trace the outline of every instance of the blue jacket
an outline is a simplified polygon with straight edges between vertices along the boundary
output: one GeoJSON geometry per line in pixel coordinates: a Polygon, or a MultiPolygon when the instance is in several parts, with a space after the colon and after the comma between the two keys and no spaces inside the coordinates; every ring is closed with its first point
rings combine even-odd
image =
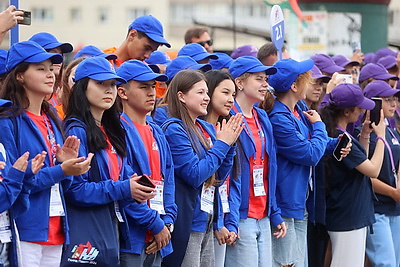
{"type": "Polygon", "coordinates": [[[168,106],[159,106],[161,107],[157,107],[154,111],[153,118],[153,120],[157,125],[162,126],[163,123],[170,117],[168,113],[168,106]]]}
{"type": "MultiPolygon", "coordinates": [[[[0,213],[1,213],[7,210],[9,214],[12,234],[11,244],[9,248],[8,259],[12,267],[18,266],[17,248],[17,244],[18,240],[16,240],[17,237],[15,229],[15,219],[13,209],[13,205],[17,199],[22,189],[23,185],[24,172],[18,170],[13,167],[8,163],[2,171],[2,176],[4,180],[0,184],[0,195],[2,200],[0,204],[0,213]]],[[[2,153],[0,153],[0,161],[7,162],[4,158],[2,153]]]]}
{"type": "MultiPolygon", "coordinates": [[[[20,239],[24,241],[48,241],[48,236],[50,193],[52,184],[60,183],[60,193],[64,208],[66,211],[63,193],[71,183],[72,176],[65,176],[60,165],[50,166],[51,159],[49,155],[45,158],[44,165],[37,174],[32,175],[30,163],[24,176],[25,178],[23,189],[13,207],[20,211],[28,209],[23,215],[13,214],[17,216],[16,223],[18,228],[20,239]],[[18,200],[25,197],[29,192],[29,204],[33,209],[28,208],[26,200],[18,200]]],[[[47,151],[47,146],[39,129],[24,111],[21,114],[14,119],[6,118],[0,119],[0,127],[2,130],[0,137],[0,141],[6,149],[8,157],[8,161],[11,165],[26,151],[30,152],[30,159],[43,151],[47,151]],[[17,129],[13,129],[15,124],[17,129]]],[[[55,122],[49,117],[57,144],[63,145],[63,136],[56,126],[55,122]]],[[[65,241],[69,242],[67,218],[67,213],[63,220],[65,241]]]]}
{"type": "Polygon", "coordinates": [[[274,107],[269,115],[278,149],[278,154],[277,159],[278,169],[276,198],[278,206],[281,210],[283,216],[291,218],[302,219],[304,218],[309,179],[312,174],[310,168],[318,163],[325,152],[329,140],[325,128],[325,124],[321,121],[313,123],[311,132],[304,122],[308,120],[302,112],[302,110],[297,104],[296,107],[302,120],[297,119],[287,106],[276,99],[274,107]]]}
{"type": "MultiPolygon", "coordinates": [[[[258,115],[258,118],[266,138],[266,142],[265,151],[268,156],[268,215],[273,226],[275,226],[283,222],[283,220],[280,214],[280,210],[277,205],[276,198],[277,166],[276,153],[277,153],[275,140],[273,139],[272,126],[269,120],[267,113],[263,110],[253,106],[258,115]]],[[[240,166],[240,181],[241,185],[236,184],[237,190],[240,190],[240,219],[246,219],[248,214],[249,204],[249,199],[251,187],[250,182],[250,164],[249,159],[257,152],[252,137],[248,135],[247,131],[243,130],[239,137],[240,145],[238,145],[238,151],[240,166]]],[[[234,214],[230,213],[231,214],[226,214],[225,219],[226,223],[233,225],[238,223],[238,218],[234,218],[234,214]]],[[[240,108],[236,102],[235,106],[239,112],[241,112],[240,108]]],[[[235,110],[231,109],[231,114],[236,114],[235,110]]]]}
{"type": "MultiPolygon", "coordinates": [[[[121,251],[130,253],[141,254],[145,244],[146,234],[146,230],[150,230],[154,234],[158,234],[164,227],[166,223],[175,223],[177,212],[177,207],[175,203],[175,195],[174,172],[171,153],[167,142],[161,128],[154,123],[147,121],[151,129],[158,146],[160,157],[161,170],[164,183],[164,192],[163,196],[165,215],[160,215],[157,211],[152,209],[145,203],[139,204],[135,202],[130,205],[125,207],[125,212],[128,220],[130,237],[129,239],[131,249],[126,249],[125,245],[121,243],[121,251]]],[[[143,143],[141,137],[134,124],[126,113],[121,114],[121,121],[127,133],[126,137],[127,147],[127,162],[132,167],[133,171],[139,175],[151,173],[146,148],[143,143]]],[[[172,246],[170,241],[169,244],[160,251],[162,258],[173,252],[172,246]]]]}
{"type": "MultiPolygon", "coordinates": [[[[184,127],[182,121],[176,118],[169,118],[163,125],[163,129],[167,140],[170,146],[174,164],[176,192],[175,201],[178,206],[178,214],[174,232],[172,234],[172,244],[174,248],[174,252],[165,258],[164,263],[168,266],[179,266],[183,259],[191,231],[205,232],[207,228],[208,214],[200,210],[200,199],[203,183],[217,171],[217,178],[222,182],[224,181],[231,170],[233,162],[234,150],[234,146],[230,146],[222,141],[216,139],[214,126],[204,121],[198,119],[197,121],[210,136],[214,145],[207,151],[199,144],[202,149],[203,157],[199,157],[195,152],[190,142],[187,132],[184,127]]],[[[215,199],[218,199],[218,190],[216,190],[215,199]]]]}

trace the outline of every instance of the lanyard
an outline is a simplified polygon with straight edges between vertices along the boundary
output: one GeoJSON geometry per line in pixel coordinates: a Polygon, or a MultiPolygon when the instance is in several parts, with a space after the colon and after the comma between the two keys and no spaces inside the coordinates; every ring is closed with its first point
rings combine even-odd
{"type": "MultiPolygon", "coordinates": [[[[252,114],[255,121],[256,125],[257,126],[261,142],[262,148],[261,159],[263,163],[264,158],[266,142],[263,130],[260,123],[259,124],[258,115],[255,111],[253,107],[252,109],[252,114]]],[[[244,129],[249,137],[250,137],[254,145],[255,146],[256,146],[256,142],[255,142],[253,134],[247,122],[246,117],[243,121],[245,125],[245,127],[244,129]]],[[[237,113],[243,113],[240,108],[236,101],[233,108],[233,110],[237,113]]]]}
{"type": "Polygon", "coordinates": [[[56,161],[56,149],[57,151],[56,145],[57,147],[56,142],[54,132],[51,128],[48,122],[48,119],[46,115],[42,115],[43,118],[45,122],[48,134],[48,138],[51,146],[50,157],[51,155],[53,165],[55,165],[56,161]]]}

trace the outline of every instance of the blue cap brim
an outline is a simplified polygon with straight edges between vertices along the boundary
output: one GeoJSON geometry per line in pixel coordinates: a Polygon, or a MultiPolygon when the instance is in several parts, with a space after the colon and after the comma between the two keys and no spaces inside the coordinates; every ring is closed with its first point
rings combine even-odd
{"type": "Polygon", "coordinates": [[[8,107],[12,106],[13,102],[12,104],[12,101],[3,99],[0,99],[0,107],[8,107]]]}
{"type": "Polygon", "coordinates": [[[87,76],[90,78],[97,81],[103,81],[113,79],[118,80],[116,81],[123,84],[127,83],[125,79],[121,78],[121,77],[111,73],[96,73],[98,74],[94,74],[87,76]]]}
{"type": "Polygon", "coordinates": [[[270,66],[260,66],[258,65],[246,71],[246,72],[250,73],[254,73],[266,71],[264,72],[268,75],[272,75],[276,73],[277,72],[277,68],[270,66]]]}
{"type": "Polygon", "coordinates": [[[149,38],[155,42],[162,44],[168,47],[169,48],[172,46],[162,37],[158,35],[149,33],[146,33],[146,34],[149,38]]]}
{"type": "Polygon", "coordinates": [[[47,45],[46,44],[43,48],[47,50],[52,49],[59,47],[61,48],[62,53],[69,53],[73,51],[73,46],[69,43],[62,43],[58,42],[56,43],[51,43],[47,45]]]}
{"type": "Polygon", "coordinates": [[[211,64],[198,64],[191,66],[190,69],[197,70],[203,70],[201,71],[206,72],[212,69],[212,68],[211,64]]]}
{"type": "Polygon", "coordinates": [[[25,62],[32,63],[39,63],[44,61],[50,59],[53,64],[59,64],[63,62],[63,58],[62,55],[54,53],[49,53],[45,52],[47,53],[40,53],[30,57],[29,58],[25,60],[25,62]]]}
{"type": "Polygon", "coordinates": [[[147,74],[140,75],[134,78],[134,80],[139,81],[149,81],[154,80],[162,82],[166,82],[168,79],[168,77],[167,76],[163,74],[151,73],[145,73],[147,74]]]}
{"type": "Polygon", "coordinates": [[[218,59],[218,56],[213,54],[210,54],[206,52],[199,54],[192,57],[195,61],[200,61],[208,58],[209,59],[218,59]]]}
{"type": "Polygon", "coordinates": [[[299,71],[300,75],[302,73],[308,72],[307,71],[311,70],[315,63],[314,62],[312,59],[308,59],[303,61],[298,62],[299,71]]]}

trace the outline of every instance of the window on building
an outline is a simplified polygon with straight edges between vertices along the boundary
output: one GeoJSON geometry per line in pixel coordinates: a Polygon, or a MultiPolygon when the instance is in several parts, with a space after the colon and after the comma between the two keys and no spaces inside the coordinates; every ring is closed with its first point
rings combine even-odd
{"type": "Polygon", "coordinates": [[[36,21],[43,22],[51,22],[55,19],[54,18],[53,10],[49,8],[33,8],[32,13],[32,19],[36,21]]]}
{"type": "Polygon", "coordinates": [[[104,24],[108,23],[109,19],[109,12],[110,14],[109,8],[104,7],[100,7],[99,9],[99,13],[97,14],[99,14],[98,18],[100,23],[103,24],[104,24]]]}
{"type": "Polygon", "coordinates": [[[70,18],[72,22],[78,22],[82,21],[82,12],[80,8],[71,8],[70,11],[70,18]]]}
{"type": "Polygon", "coordinates": [[[138,17],[145,15],[146,15],[150,14],[150,10],[147,8],[132,8],[128,10],[128,21],[132,21],[138,17]]]}

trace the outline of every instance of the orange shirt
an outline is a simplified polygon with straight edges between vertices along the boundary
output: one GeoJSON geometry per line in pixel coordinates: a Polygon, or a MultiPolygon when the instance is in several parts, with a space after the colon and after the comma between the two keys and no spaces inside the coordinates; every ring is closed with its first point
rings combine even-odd
{"type": "Polygon", "coordinates": [[[262,149],[262,142],[261,138],[265,138],[264,135],[260,136],[259,131],[259,127],[261,127],[260,123],[256,123],[257,118],[254,112],[255,116],[251,118],[245,117],[246,120],[256,145],[256,149],[255,160],[253,155],[250,159],[250,187],[249,202],[248,217],[259,219],[264,218],[268,213],[268,156],[262,149]],[[264,189],[267,195],[261,196],[255,196],[254,190],[253,170],[255,165],[263,166],[263,177],[264,189]],[[262,153],[264,153],[264,157],[262,160],[262,153]]]}
{"type": "MultiPolygon", "coordinates": [[[[41,116],[34,114],[28,111],[25,112],[39,129],[42,135],[44,140],[46,143],[48,155],[50,156],[50,165],[53,166],[53,156],[55,152],[50,140],[49,132],[54,134],[53,131],[52,126],[46,114],[44,114],[41,116]],[[45,120],[47,120],[47,125],[45,121],[45,120]],[[48,125],[50,129],[47,128],[48,125]]],[[[54,216],[49,218],[49,224],[48,241],[31,242],[36,243],[42,245],[59,245],[65,243],[65,238],[62,225],[61,216],[54,216]]],[[[53,146],[54,148],[54,143],[53,146]]]]}
{"type": "MultiPolygon", "coordinates": [[[[113,47],[103,50],[104,53],[109,54],[115,54],[115,53],[117,49],[116,47],[113,47]]],[[[119,67],[124,61],[121,60],[117,58],[118,59],[112,60],[111,61],[114,65],[115,67],[119,67]]]]}

